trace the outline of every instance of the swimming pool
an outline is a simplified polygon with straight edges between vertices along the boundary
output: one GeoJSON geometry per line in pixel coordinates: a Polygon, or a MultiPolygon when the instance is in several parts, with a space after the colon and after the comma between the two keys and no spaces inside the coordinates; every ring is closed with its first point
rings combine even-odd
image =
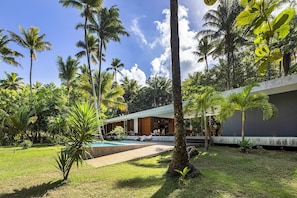
{"type": "Polygon", "coordinates": [[[105,141],[103,142],[95,142],[90,145],[93,147],[100,147],[113,146],[117,146],[132,145],[140,145],[151,144],[147,142],[131,141],[105,141]]]}
{"type": "Polygon", "coordinates": [[[96,142],[92,143],[90,149],[89,147],[88,151],[91,155],[93,158],[111,154],[117,153],[130,150],[141,148],[148,146],[153,145],[153,143],[146,142],[126,141],[105,141],[103,142],[96,142]]]}

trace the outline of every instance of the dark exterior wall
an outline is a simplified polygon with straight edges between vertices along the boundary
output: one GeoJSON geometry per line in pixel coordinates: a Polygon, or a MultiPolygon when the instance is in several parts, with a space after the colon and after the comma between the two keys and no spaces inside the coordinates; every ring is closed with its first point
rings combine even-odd
{"type": "MultiPolygon", "coordinates": [[[[288,137],[297,137],[297,91],[288,92],[280,94],[270,95],[269,98],[270,102],[274,104],[278,108],[278,113],[277,117],[270,120],[263,121],[262,112],[261,110],[255,109],[248,112],[247,113],[245,125],[245,136],[265,136],[288,137]]],[[[236,113],[223,124],[223,136],[241,136],[241,112],[234,112],[236,113]]]]}

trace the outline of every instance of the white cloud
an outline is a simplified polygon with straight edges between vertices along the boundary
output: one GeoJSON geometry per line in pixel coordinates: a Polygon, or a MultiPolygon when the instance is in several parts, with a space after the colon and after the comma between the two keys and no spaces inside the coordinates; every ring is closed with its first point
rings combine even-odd
{"type": "MultiPolygon", "coordinates": [[[[197,62],[197,57],[192,53],[195,49],[198,41],[194,38],[197,32],[190,29],[188,17],[188,10],[184,5],[179,5],[179,27],[180,49],[181,78],[183,80],[187,77],[189,73],[192,73],[196,71],[203,71],[205,65],[197,62]]],[[[167,77],[171,77],[171,60],[170,37],[170,12],[167,8],[161,12],[165,15],[165,19],[161,22],[159,21],[155,21],[156,27],[160,34],[160,37],[158,38],[159,44],[163,49],[163,53],[158,57],[155,58],[151,63],[152,66],[151,71],[152,75],[157,75],[155,74],[161,75],[167,77]]]]}
{"type": "Polygon", "coordinates": [[[139,27],[138,22],[139,18],[136,18],[132,20],[132,24],[131,29],[133,33],[137,36],[141,43],[143,43],[145,45],[149,44],[148,43],[143,33],[142,34],[142,30],[139,27]]]}
{"type": "Polygon", "coordinates": [[[123,77],[127,76],[128,79],[133,79],[137,81],[139,86],[145,86],[146,82],[146,76],[144,72],[140,69],[139,69],[137,64],[135,64],[130,70],[126,69],[122,69],[121,72],[124,75],[117,74],[117,79],[119,83],[123,77]]]}
{"type": "Polygon", "coordinates": [[[147,46],[152,49],[153,48],[154,48],[157,42],[157,40],[156,40],[151,43],[148,42],[144,34],[139,26],[138,22],[139,20],[139,18],[136,18],[132,20],[132,26],[130,27],[132,32],[134,33],[136,37],[139,41],[142,44],[140,45],[144,45],[147,46]]]}

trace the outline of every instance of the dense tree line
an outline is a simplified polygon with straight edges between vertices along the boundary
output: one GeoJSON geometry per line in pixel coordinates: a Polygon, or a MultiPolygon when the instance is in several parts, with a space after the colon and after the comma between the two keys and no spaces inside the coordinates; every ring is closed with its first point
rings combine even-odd
{"type": "MultiPolygon", "coordinates": [[[[75,43],[80,51],[72,56],[64,57],[57,56],[57,64],[61,86],[52,83],[44,85],[38,82],[32,83],[33,62],[36,58],[36,51],[51,50],[51,43],[45,40],[45,34],[39,35],[40,31],[37,27],[31,27],[26,30],[20,27],[20,35],[9,30],[7,36],[0,29],[0,61],[19,66],[15,58],[24,56],[8,46],[9,42],[14,42],[30,51],[30,80],[29,85],[22,82],[22,78],[16,73],[5,73],[6,77],[0,81],[0,144],[4,145],[28,139],[34,142],[61,142],[71,140],[74,144],[61,153],[57,161],[65,172],[64,178],[66,180],[73,162],[80,162],[83,152],[84,144],[91,143],[92,135],[96,133],[103,139],[100,127],[104,119],[173,103],[178,116],[175,129],[176,133],[176,144],[182,149],[174,154],[174,162],[170,165],[169,172],[175,173],[174,169],[180,169],[189,164],[185,158],[184,129],[181,109],[182,95],[187,96],[202,90],[204,86],[212,86],[211,90],[222,91],[295,73],[297,69],[296,58],[296,35],[297,31],[296,22],[297,18],[294,9],[286,9],[275,17],[270,14],[283,3],[275,0],[263,1],[250,1],[242,0],[240,5],[238,1],[226,0],[219,0],[217,8],[208,11],[203,18],[204,22],[203,29],[197,33],[197,49],[193,52],[197,57],[197,62],[205,62],[205,71],[190,74],[180,87],[179,59],[178,44],[177,1],[171,0],[171,9],[174,19],[171,20],[172,40],[172,80],[159,76],[150,76],[145,86],[138,85],[137,81],[125,77],[118,83],[116,75],[121,73],[120,68],[125,66],[119,59],[113,58],[111,65],[106,71],[102,71],[102,63],[105,59],[107,44],[111,41],[120,42],[120,36],[129,36],[119,18],[119,9],[115,6],[104,8],[101,0],[60,0],[61,5],[67,7],[74,7],[81,11],[83,22],[77,25],[76,29],[84,29],[83,39],[75,43]],[[77,122],[89,121],[90,126],[76,126],[77,122]],[[83,57],[87,59],[87,64],[80,63],[83,57]],[[81,139],[85,134],[86,140],[81,139]]],[[[292,7],[296,6],[296,1],[286,1],[292,7]]]]}

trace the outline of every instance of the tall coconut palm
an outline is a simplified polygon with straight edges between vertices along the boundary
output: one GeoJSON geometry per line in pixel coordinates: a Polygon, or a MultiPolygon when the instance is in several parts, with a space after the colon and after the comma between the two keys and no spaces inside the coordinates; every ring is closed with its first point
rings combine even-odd
{"type": "Polygon", "coordinates": [[[24,56],[20,53],[9,48],[7,45],[7,44],[12,41],[9,39],[7,35],[3,35],[2,33],[3,31],[1,28],[0,33],[0,60],[2,60],[2,61],[15,66],[20,66],[20,63],[15,60],[15,57],[22,57],[24,56]]]}
{"type": "Polygon", "coordinates": [[[17,73],[13,72],[10,74],[6,72],[4,72],[6,76],[6,78],[2,80],[0,80],[0,86],[4,88],[5,89],[16,90],[20,89],[23,85],[23,82],[20,82],[24,79],[20,77],[19,77],[17,73]]]}
{"type": "MultiPolygon", "coordinates": [[[[90,60],[90,50],[88,44],[88,30],[87,25],[90,18],[96,13],[100,10],[103,2],[103,0],[59,0],[59,3],[61,3],[66,7],[73,7],[79,9],[77,10],[82,10],[81,16],[84,17],[84,26],[83,24],[84,30],[84,38],[86,46],[86,52],[88,69],[90,81],[91,81],[92,91],[94,99],[94,104],[95,108],[97,111],[97,115],[99,118],[99,108],[96,102],[96,94],[95,87],[92,76],[92,72],[90,60]]],[[[103,140],[103,136],[102,136],[100,128],[98,128],[99,134],[102,140],[103,140]]]]}
{"type": "Polygon", "coordinates": [[[133,109],[133,103],[138,94],[140,87],[135,79],[130,79],[126,76],[121,80],[121,84],[124,89],[125,92],[123,96],[128,106],[127,112],[128,114],[134,112],[133,109]]]}
{"type": "Polygon", "coordinates": [[[88,37],[88,44],[85,43],[85,41],[81,41],[81,40],[76,43],[76,45],[78,48],[82,48],[82,50],[77,53],[76,54],[75,56],[80,59],[81,58],[86,56],[86,50],[88,45],[89,50],[90,58],[91,59],[93,64],[98,64],[97,57],[98,51],[97,42],[98,44],[98,39],[94,36],[89,34],[88,37]]]}
{"type": "Polygon", "coordinates": [[[171,162],[168,168],[167,173],[172,176],[178,176],[177,170],[182,170],[186,167],[190,168],[190,173],[192,174],[197,173],[195,167],[190,164],[187,153],[186,148],[186,134],[184,128],[183,109],[182,102],[181,85],[180,68],[179,45],[178,22],[178,0],[170,0],[170,18],[171,40],[171,52],[172,74],[172,81],[174,114],[174,124],[175,144],[175,148],[173,152],[173,157],[171,162]]]}
{"type": "Polygon", "coordinates": [[[69,94],[72,84],[77,78],[78,65],[80,64],[78,60],[77,59],[73,59],[70,55],[66,60],[66,62],[64,62],[62,57],[58,56],[57,61],[58,68],[59,72],[59,77],[60,79],[66,86],[68,93],[69,94]]]}
{"type": "Polygon", "coordinates": [[[39,35],[40,31],[39,29],[35,27],[31,27],[26,31],[24,30],[22,26],[19,27],[22,37],[23,35],[23,38],[15,33],[10,31],[10,36],[11,34],[12,38],[16,43],[25,48],[28,48],[30,52],[30,93],[32,96],[32,74],[33,64],[33,60],[36,60],[37,58],[35,51],[41,52],[42,51],[51,49],[51,43],[49,42],[44,41],[44,39],[46,35],[45,34],[39,35]]]}
{"type": "MultiPolygon", "coordinates": [[[[99,78],[97,83],[100,84],[100,80],[102,64],[102,61],[103,47],[105,51],[107,47],[107,43],[111,41],[120,42],[120,35],[129,36],[122,24],[121,20],[119,18],[119,10],[116,6],[112,6],[110,9],[106,8],[101,9],[96,18],[91,19],[91,24],[88,29],[92,32],[96,33],[100,39],[99,40],[98,44],[99,52],[98,56],[99,58],[99,78]]],[[[100,94],[98,97],[98,103],[100,107],[100,94]]],[[[99,89],[98,91],[99,95],[101,92],[99,89]]],[[[98,85],[98,89],[102,88],[98,85]]]]}
{"type": "Polygon", "coordinates": [[[120,66],[121,67],[124,67],[124,65],[121,61],[121,60],[117,58],[113,58],[112,60],[111,67],[109,67],[105,70],[110,71],[108,70],[113,70],[113,72],[114,80],[117,81],[116,76],[116,75],[118,72],[121,76],[122,75],[121,71],[119,71],[120,66]]]}
{"type": "Polygon", "coordinates": [[[269,103],[269,98],[267,94],[261,93],[256,93],[252,94],[251,91],[253,87],[258,86],[258,84],[254,83],[246,86],[241,92],[235,93],[231,93],[231,94],[227,96],[227,101],[221,108],[219,117],[221,120],[225,120],[227,118],[232,116],[235,110],[236,111],[240,111],[241,113],[242,126],[241,127],[242,142],[244,141],[245,133],[245,129],[246,111],[256,108],[258,108],[262,110],[263,114],[263,120],[266,120],[271,118],[275,114],[277,110],[275,106],[273,104],[269,103]]]}
{"type": "MultiPolygon", "coordinates": [[[[118,85],[118,84],[113,83],[113,75],[107,72],[103,72],[102,74],[101,72],[101,83],[99,84],[101,87],[100,99],[100,103],[102,107],[102,109],[110,108],[114,108],[119,109],[123,111],[127,109],[127,106],[123,97],[124,91],[123,87],[118,85]]],[[[99,71],[95,71],[95,78],[98,83],[98,79],[99,71]]]]}
{"type": "Polygon", "coordinates": [[[217,44],[216,48],[215,53],[222,53],[226,55],[227,65],[227,69],[226,73],[227,77],[227,89],[230,89],[230,75],[232,62],[232,58],[234,57],[233,53],[235,50],[235,45],[236,41],[242,39],[237,39],[238,35],[235,28],[235,20],[237,16],[240,12],[241,8],[239,5],[238,1],[228,0],[220,0],[218,6],[216,10],[210,10],[205,14],[203,18],[205,22],[203,25],[205,27],[210,27],[210,29],[203,30],[198,33],[198,35],[205,35],[210,37],[213,42],[217,44]]]}
{"type": "Polygon", "coordinates": [[[223,97],[211,87],[201,87],[196,93],[186,94],[184,98],[187,101],[185,105],[185,112],[194,113],[196,117],[201,116],[203,119],[205,134],[205,150],[208,150],[208,139],[210,136],[207,118],[207,114],[211,114],[214,113],[215,107],[221,103],[222,103],[223,99],[223,97]]]}
{"type": "Polygon", "coordinates": [[[213,53],[213,46],[210,42],[208,37],[206,37],[206,36],[199,40],[198,45],[196,48],[196,51],[192,52],[200,58],[196,61],[199,62],[205,61],[206,67],[205,66],[205,71],[208,72],[209,67],[208,63],[208,59],[207,57],[213,53]]]}
{"type": "Polygon", "coordinates": [[[148,85],[146,90],[149,94],[150,97],[152,97],[153,107],[166,105],[172,103],[172,82],[171,80],[164,77],[159,76],[155,75],[157,76],[150,77],[147,81],[147,85],[148,85]]]}

